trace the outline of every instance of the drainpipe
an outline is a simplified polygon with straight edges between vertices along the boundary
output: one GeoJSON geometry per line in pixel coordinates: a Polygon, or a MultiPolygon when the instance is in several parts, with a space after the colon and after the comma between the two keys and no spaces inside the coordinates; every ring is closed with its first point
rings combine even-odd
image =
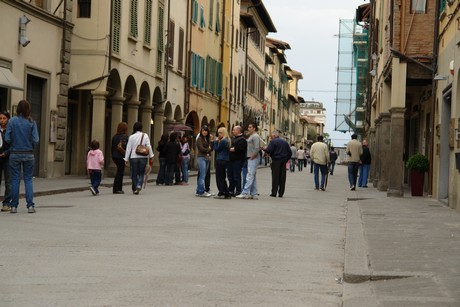
{"type": "Polygon", "coordinates": [[[187,17],[188,23],[186,23],[186,45],[185,68],[185,75],[184,90],[185,94],[184,109],[184,114],[189,113],[190,109],[190,76],[191,72],[190,71],[191,51],[192,29],[192,19],[191,10],[194,10],[191,6],[191,1],[187,1],[187,17]]]}
{"type": "Polygon", "coordinates": [[[166,101],[168,96],[168,92],[169,74],[169,58],[170,44],[169,40],[170,36],[170,22],[171,0],[169,0],[168,3],[168,8],[167,23],[168,27],[167,34],[167,46],[165,54],[165,74],[164,93],[164,99],[162,100],[166,101]]]}
{"type": "Polygon", "coordinates": [[[436,99],[437,83],[434,79],[434,77],[437,72],[437,64],[439,45],[438,41],[439,29],[440,3],[439,1],[436,1],[435,12],[435,16],[434,21],[435,21],[433,45],[432,80],[432,87],[433,91],[432,98],[432,103],[430,115],[431,128],[430,139],[430,146],[431,152],[429,158],[430,161],[429,166],[429,176],[428,191],[431,196],[433,193],[433,163],[435,155],[435,146],[434,137],[436,129],[435,121],[436,99]]]}
{"type": "MultiPolygon", "coordinates": [[[[225,26],[225,16],[226,4],[226,0],[223,0],[223,4],[222,23],[222,29],[221,34],[222,32],[221,39],[221,55],[220,59],[222,64],[222,74],[224,70],[223,64],[224,54],[225,39],[225,35],[224,34],[226,29],[225,26]]],[[[222,94],[219,99],[218,105],[219,107],[218,116],[219,122],[222,122],[222,105],[224,92],[222,87],[222,94]]],[[[228,104],[228,111],[229,113],[230,106],[229,101],[228,104]]],[[[223,82],[223,79],[224,81],[223,75],[221,77],[223,82]]],[[[219,12],[216,13],[219,14],[219,12]]]]}
{"type": "MultiPolygon", "coordinates": [[[[230,84],[232,84],[234,89],[235,85],[237,84],[233,84],[233,64],[234,44],[234,31],[233,31],[235,26],[234,23],[234,1],[232,1],[232,15],[231,31],[232,35],[231,39],[230,66],[230,84]]],[[[233,94],[232,87],[230,90],[232,94],[228,102],[228,129],[230,132],[231,118],[231,101],[233,98],[234,92],[233,94]]]]}

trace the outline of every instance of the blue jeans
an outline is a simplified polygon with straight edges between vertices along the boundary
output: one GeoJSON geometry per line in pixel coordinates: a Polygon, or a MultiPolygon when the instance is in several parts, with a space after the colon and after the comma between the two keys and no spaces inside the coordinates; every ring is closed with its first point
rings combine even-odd
{"type": "Polygon", "coordinates": [[[27,207],[34,207],[33,196],[33,181],[32,181],[34,166],[34,154],[19,154],[11,153],[9,162],[11,179],[11,207],[17,207],[19,202],[19,192],[21,176],[21,166],[23,170],[23,177],[25,188],[25,195],[26,199],[27,207]]]}
{"type": "Polygon", "coordinates": [[[134,192],[137,188],[141,189],[142,188],[145,174],[145,168],[147,164],[148,159],[146,158],[134,158],[130,159],[131,176],[132,182],[132,191],[134,192]]]}
{"type": "Polygon", "coordinates": [[[348,165],[348,178],[350,186],[350,187],[354,187],[356,186],[358,170],[359,168],[359,163],[357,162],[349,162],[348,165]]]}
{"type": "Polygon", "coordinates": [[[205,178],[209,167],[210,161],[204,157],[198,157],[198,166],[199,170],[198,175],[198,182],[197,186],[196,193],[202,195],[205,191],[205,178]]]}
{"type": "Polygon", "coordinates": [[[241,194],[254,196],[258,194],[256,179],[256,172],[259,161],[256,157],[256,159],[248,159],[247,162],[247,171],[246,182],[243,190],[241,194]]]}
{"type": "Polygon", "coordinates": [[[334,171],[335,166],[335,162],[331,162],[329,165],[329,171],[332,176],[334,171]]]}
{"type": "Polygon", "coordinates": [[[243,189],[246,183],[246,179],[248,171],[247,163],[248,159],[247,158],[243,164],[242,169],[242,186],[241,184],[242,189],[243,189]]]}
{"type": "Polygon", "coordinates": [[[296,158],[291,158],[290,161],[290,172],[294,172],[295,170],[295,166],[296,158]]]}
{"type": "Polygon", "coordinates": [[[165,182],[166,176],[166,158],[160,157],[159,160],[159,169],[157,177],[156,182],[157,185],[166,183],[165,182]]]}
{"type": "Polygon", "coordinates": [[[321,188],[325,188],[325,181],[327,170],[327,165],[320,165],[315,163],[314,166],[314,178],[315,188],[317,189],[321,188]],[[321,186],[319,184],[319,170],[321,173],[321,186]]]}
{"type": "Polygon", "coordinates": [[[369,170],[370,168],[370,164],[362,164],[361,166],[360,164],[359,170],[358,187],[367,187],[369,170]]]}
{"type": "Polygon", "coordinates": [[[90,172],[90,177],[91,185],[97,194],[99,194],[99,192],[98,187],[99,187],[102,180],[102,171],[100,170],[89,170],[90,172]]]}
{"type": "Polygon", "coordinates": [[[182,174],[182,181],[186,183],[187,183],[189,178],[188,174],[188,170],[190,161],[190,158],[182,158],[181,164],[182,174]]]}

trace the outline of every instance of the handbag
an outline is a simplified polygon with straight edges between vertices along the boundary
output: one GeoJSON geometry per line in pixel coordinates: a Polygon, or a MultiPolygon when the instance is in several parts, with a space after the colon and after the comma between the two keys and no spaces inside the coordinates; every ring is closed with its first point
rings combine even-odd
{"type": "Polygon", "coordinates": [[[125,149],[123,148],[123,144],[121,140],[120,139],[119,143],[118,143],[116,148],[117,152],[118,152],[123,155],[125,154],[125,149]]]}
{"type": "Polygon", "coordinates": [[[145,134],[143,134],[140,141],[140,145],[139,143],[136,147],[135,153],[142,156],[148,156],[149,154],[149,148],[146,146],[142,144],[143,139],[144,135],[145,134]]]}

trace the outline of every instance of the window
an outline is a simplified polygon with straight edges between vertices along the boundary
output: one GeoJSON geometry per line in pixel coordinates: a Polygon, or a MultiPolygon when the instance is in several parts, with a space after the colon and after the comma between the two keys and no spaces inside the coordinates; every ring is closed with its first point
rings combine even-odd
{"type": "Polygon", "coordinates": [[[411,13],[419,14],[423,14],[426,13],[427,0],[411,0],[411,13]]]}
{"type": "Polygon", "coordinates": [[[137,22],[138,22],[137,16],[138,12],[138,1],[136,0],[131,0],[130,7],[130,22],[129,35],[132,37],[137,38],[138,36],[138,26],[137,22]]]}
{"type": "Polygon", "coordinates": [[[114,0],[113,3],[113,14],[112,18],[113,22],[112,37],[112,51],[115,53],[119,53],[120,47],[120,43],[121,21],[121,0],[114,0]]]}
{"type": "Polygon", "coordinates": [[[198,88],[196,89],[204,90],[205,88],[205,59],[200,56],[199,55],[192,52],[191,53],[191,87],[198,88]]]}
{"type": "Polygon", "coordinates": [[[156,71],[158,74],[162,74],[163,69],[163,63],[164,41],[164,8],[161,4],[158,8],[158,31],[157,36],[158,34],[157,41],[157,64],[156,71]]]}
{"type": "Polygon", "coordinates": [[[175,28],[175,24],[173,20],[170,20],[169,24],[168,35],[168,63],[169,65],[173,65],[174,63],[174,48],[175,28]]]}
{"type": "MultiPolygon", "coordinates": [[[[217,7],[216,22],[215,30],[216,34],[220,32],[221,31],[220,20],[219,15],[220,17],[220,5],[219,0],[217,0],[216,7],[217,7]]],[[[211,24],[211,21],[210,22],[211,24]]],[[[228,30],[228,27],[227,28],[228,30]]]]}
{"type": "Polygon", "coordinates": [[[192,11],[193,9],[192,16],[192,20],[194,24],[197,24],[198,20],[198,13],[199,15],[198,6],[198,2],[197,0],[193,0],[193,4],[192,11]]]}
{"type": "Polygon", "coordinates": [[[146,0],[145,7],[145,23],[144,38],[144,42],[146,45],[150,45],[151,43],[151,38],[152,18],[152,0],[146,0]]]}
{"type": "Polygon", "coordinates": [[[185,34],[184,29],[180,28],[179,31],[179,44],[178,49],[179,47],[178,54],[178,69],[179,71],[183,71],[183,66],[184,48],[184,42],[185,34]]]}
{"type": "Polygon", "coordinates": [[[213,23],[214,17],[213,19],[214,13],[214,0],[210,0],[209,7],[209,27],[212,31],[213,23]]]}
{"type": "Polygon", "coordinates": [[[200,6],[200,28],[202,29],[206,27],[205,19],[204,14],[204,7],[202,6],[200,6]]]}
{"type": "Polygon", "coordinates": [[[91,0],[78,0],[78,18],[90,18],[91,16],[91,0]]]}

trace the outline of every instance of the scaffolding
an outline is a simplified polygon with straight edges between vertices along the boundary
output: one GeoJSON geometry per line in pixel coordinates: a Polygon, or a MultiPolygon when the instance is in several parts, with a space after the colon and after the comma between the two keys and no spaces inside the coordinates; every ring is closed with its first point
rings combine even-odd
{"type": "Polygon", "coordinates": [[[362,134],[364,128],[366,96],[368,77],[368,36],[367,29],[358,24],[352,19],[340,19],[339,24],[339,32],[337,78],[336,100],[335,131],[348,132],[352,131],[358,134],[362,134]]]}

